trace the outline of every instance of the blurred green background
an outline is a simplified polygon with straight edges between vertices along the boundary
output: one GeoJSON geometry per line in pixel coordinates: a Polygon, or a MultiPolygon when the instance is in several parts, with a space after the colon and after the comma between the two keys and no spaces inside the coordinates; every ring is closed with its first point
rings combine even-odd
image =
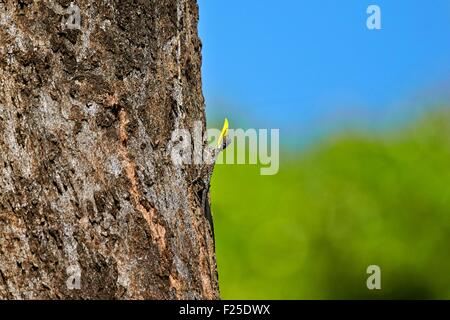
{"type": "Polygon", "coordinates": [[[229,118],[231,128],[280,129],[280,172],[273,176],[261,176],[259,165],[217,165],[212,182],[212,202],[221,293],[224,299],[256,299],[435,298],[450,299],[450,123],[450,56],[450,0],[376,0],[283,0],[276,3],[268,0],[224,1],[198,0],[200,11],[199,33],[203,43],[203,90],[206,99],[208,127],[221,129],[224,117],[229,118]],[[381,266],[381,290],[367,290],[368,265],[381,266]],[[376,31],[367,29],[368,7],[371,3],[379,6],[382,29],[376,31]]]}
{"type": "Polygon", "coordinates": [[[259,166],[243,165],[218,165],[213,176],[212,199],[216,233],[216,247],[222,299],[292,299],[401,298],[450,299],[450,112],[443,108],[426,114],[399,129],[379,133],[358,131],[335,134],[302,151],[281,150],[280,174],[273,176],[260,176],[259,166]],[[366,268],[373,264],[381,266],[382,290],[368,290],[366,286],[366,268]]]}

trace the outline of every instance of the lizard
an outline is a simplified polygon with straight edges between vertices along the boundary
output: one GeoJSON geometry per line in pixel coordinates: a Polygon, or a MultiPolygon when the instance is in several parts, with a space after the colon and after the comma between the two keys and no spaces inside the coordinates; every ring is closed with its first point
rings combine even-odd
{"type": "Polygon", "coordinates": [[[225,119],[223,128],[219,137],[217,145],[213,147],[207,146],[210,158],[206,162],[201,170],[200,175],[196,180],[201,183],[201,190],[198,195],[199,196],[203,213],[210,225],[213,240],[215,243],[214,227],[213,220],[209,198],[211,180],[217,158],[220,153],[227,148],[231,141],[228,135],[228,121],[229,120],[225,119]]]}

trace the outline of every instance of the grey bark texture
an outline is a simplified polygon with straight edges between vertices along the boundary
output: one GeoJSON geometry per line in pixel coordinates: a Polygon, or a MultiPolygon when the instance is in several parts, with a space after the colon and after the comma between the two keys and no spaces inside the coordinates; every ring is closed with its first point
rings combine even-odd
{"type": "Polygon", "coordinates": [[[198,7],[195,0],[76,0],[72,2],[80,8],[81,22],[79,29],[66,28],[63,22],[71,18],[70,0],[0,0],[0,299],[218,299],[219,295],[213,239],[210,226],[204,215],[199,195],[203,187],[197,183],[202,167],[193,165],[177,166],[171,161],[170,148],[171,133],[178,128],[192,129],[197,120],[205,127],[205,109],[201,86],[201,43],[197,35],[198,7]]]}

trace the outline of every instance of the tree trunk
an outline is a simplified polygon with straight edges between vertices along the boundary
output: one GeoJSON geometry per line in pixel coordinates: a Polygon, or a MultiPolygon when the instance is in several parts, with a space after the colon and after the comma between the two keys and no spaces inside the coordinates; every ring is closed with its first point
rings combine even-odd
{"type": "Polygon", "coordinates": [[[201,89],[201,43],[197,34],[198,8],[195,0],[76,0],[72,6],[70,0],[0,0],[0,298],[5,299],[217,299],[219,294],[212,233],[197,194],[196,177],[200,174],[201,166],[178,166],[171,161],[170,144],[172,132],[180,127],[192,130],[197,120],[205,127],[204,102],[201,89]],[[81,23],[77,26],[77,7],[81,15],[81,23]]]}

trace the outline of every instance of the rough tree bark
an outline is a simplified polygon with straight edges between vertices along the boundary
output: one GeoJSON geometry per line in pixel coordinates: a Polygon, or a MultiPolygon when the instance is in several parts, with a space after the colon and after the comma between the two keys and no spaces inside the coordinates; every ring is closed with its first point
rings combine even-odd
{"type": "Polygon", "coordinates": [[[173,130],[179,128],[193,128],[195,120],[205,124],[204,102],[201,87],[201,43],[197,34],[198,8],[195,0],[78,0],[72,1],[80,8],[81,24],[79,29],[66,29],[61,23],[70,18],[70,0],[0,0],[0,298],[13,299],[67,298],[106,299],[215,299],[219,297],[213,239],[198,196],[201,186],[196,183],[201,168],[197,166],[175,166],[171,160],[169,146],[173,130]]]}

